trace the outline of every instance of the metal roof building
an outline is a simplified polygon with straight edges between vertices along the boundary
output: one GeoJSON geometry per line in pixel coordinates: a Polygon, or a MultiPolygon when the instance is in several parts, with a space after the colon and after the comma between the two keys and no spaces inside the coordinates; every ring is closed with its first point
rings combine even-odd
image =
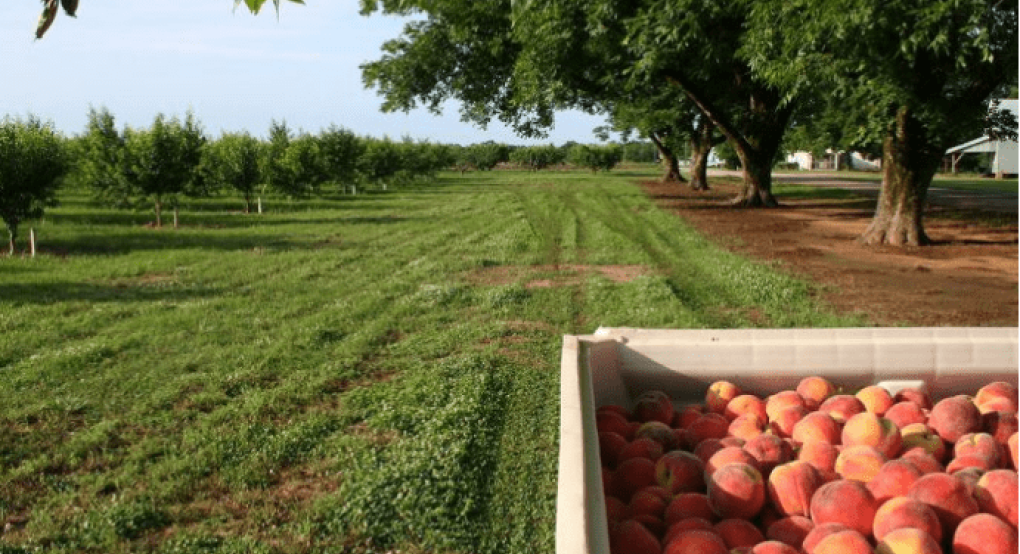
{"type": "MultiPolygon", "coordinates": [[[[994,140],[987,135],[949,149],[945,152],[947,156],[952,156],[952,166],[954,174],[957,162],[962,155],[972,153],[988,153],[993,154],[991,172],[997,176],[1018,173],[1018,142],[1011,140],[994,140]]],[[[1015,117],[1019,115],[1017,99],[1000,100],[999,108],[1011,111],[1015,117]]]]}

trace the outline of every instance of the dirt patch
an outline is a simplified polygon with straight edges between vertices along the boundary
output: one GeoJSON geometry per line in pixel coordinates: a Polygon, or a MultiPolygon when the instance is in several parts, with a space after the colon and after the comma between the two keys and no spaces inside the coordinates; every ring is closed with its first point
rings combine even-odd
{"type": "Polygon", "coordinates": [[[487,267],[471,272],[465,279],[472,284],[496,286],[523,283],[526,288],[540,288],[570,286],[581,284],[592,273],[599,273],[613,282],[630,282],[640,276],[652,272],[648,267],[637,265],[609,265],[603,266],[568,264],[557,265],[513,266],[499,266],[487,267]]]}
{"type": "Polygon", "coordinates": [[[943,208],[931,209],[926,217],[926,231],[935,244],[927,247],[867,247],[856,242],[873,216],[874,199],[780,199],[784,206],[774,209],[733,209],[726,204],[736,193],[736,186],[713,182],[713,191],[696,192],[679,185],[643,182],[643,189],[662,207],[678,214],[699,231],[725,247],[762,260],[776,261],[793,273],[822,285],[822,298],[840,313],[861,314],[877,325],[950,326],[1017,326],[1018,319],[1018,225],[989,225],[982,216],[943,208]]]}

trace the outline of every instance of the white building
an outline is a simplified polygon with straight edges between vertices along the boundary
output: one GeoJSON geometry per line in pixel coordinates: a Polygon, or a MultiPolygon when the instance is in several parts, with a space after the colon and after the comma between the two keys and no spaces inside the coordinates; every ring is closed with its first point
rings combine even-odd
{"type": "MultiPolygon", "coordinates": [[[[946,154],[950,159],[950,166],[952,173],[956,173],[957,164],[962,156],[966,154],[991,154],[992,162],[990,170],[996,177],[1001,177],[1006,174],[1018,174],[1018,142],[1011,140],[993,140],[988,135],[954,147],[947,150],[946,154]]],[[[1013,113],[1014,117],[1018,117],[1018,100],[1014,99],[1000,100],[999,108],[1013,113]]]]}
{"type": "Polygon", "coordinates": [[[860,171],[879,171],[881,167],[881,159],[872,160],[865,158],[860,152],[836,152],[830,149],[823,156],[817,157],[809,152],[795,152],[788,155],[786,161],[790,163],[796,163],[801,170],[811,170],[815,169],[830,170],[840,170],[844,169],[860,171]]]}

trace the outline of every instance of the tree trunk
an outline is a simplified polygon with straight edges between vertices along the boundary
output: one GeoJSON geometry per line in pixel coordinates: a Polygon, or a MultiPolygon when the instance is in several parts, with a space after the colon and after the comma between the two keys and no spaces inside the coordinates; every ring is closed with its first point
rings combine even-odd
{"type": "Polygon", "coordinates": [[[250,214],[251,208],[251,195],[249,194],[245,194],[244,197],[245,206],[244,210],[244,214],[250,214]]]}
{"type": "Polygon", "coordinates": [[[17,235],[17,223],[8,223],[7,228],[9,236],[8,250],[8,254],[12,257],[15,253],[15,242],[17,235]]]}
{"type": "Polygon", "coordinates": [[[927,191],[941,161],[943,150],[931,144],[927,139],[922,124],[914,118],[909,108],[901,107],[897,113],[894,127],[886,138],[883,145],[883,180],[874,219],[858,241],[870,245],[885,244],[903,246],[917,246],[931,244],[924,230],[923,219],[927,191]]]}
{"type": "Polygon", "coordinates": [[[687,183],[680,171],[678,158],[669,146],[668,148],[654,133],[650,133],[649,138],[657,150],[662,164],[664,168],[664,173],[661,182],[666,183],[687,183]]]}
{"type": "Polygon", "coordinates": [[[711,152],[712,146],[711,142],[706,143],[693,137],[690,141],[692,158],[690,187],[694,190],[707,191],[709,187],[707,179],[707,168],[709,156],[711,152]]]}
{"type": "Polygon", "coordinates": [[[162,227],[161,219],[162,203],[161,199],[158,195],[155,199],[155,205],[156,225],[157,229],[162,227]]]}
{"type": "Polygon", "coordinates": [[[731,203],[736,207],[777,207],[779,203],[772,194],[772,168],[774,156],[774,152],[764,152],[759,149],[753,150],[735,146],[742,167],[743,187],[741,192],[731,203]]]}

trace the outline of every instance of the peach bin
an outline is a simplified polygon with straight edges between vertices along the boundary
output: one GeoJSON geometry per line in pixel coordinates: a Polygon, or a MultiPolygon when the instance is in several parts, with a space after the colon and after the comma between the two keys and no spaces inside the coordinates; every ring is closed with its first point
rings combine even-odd
{"type": "Polygon", "coordinates": [[[760,397],[795,387],[804,376],[821,375],[849,392],[877,383],[894,394],[904,387],[921,387],[935,399],[958,394],[971,394],[990,381],[1018,382],[1018,328],[943,328],[740,329],[736,330],[658,330],[602,327],[593,334],[564,336],[561,363],[560,440],[556,532],[556,554],[609,554],[609,540],[604,506],[595,415],[597,405],[618,404],[629,407],[642,392],[656,388],[670,394],[678,405],[702,403],[707,387],[716,380],[727,380],[760,397]]]}

